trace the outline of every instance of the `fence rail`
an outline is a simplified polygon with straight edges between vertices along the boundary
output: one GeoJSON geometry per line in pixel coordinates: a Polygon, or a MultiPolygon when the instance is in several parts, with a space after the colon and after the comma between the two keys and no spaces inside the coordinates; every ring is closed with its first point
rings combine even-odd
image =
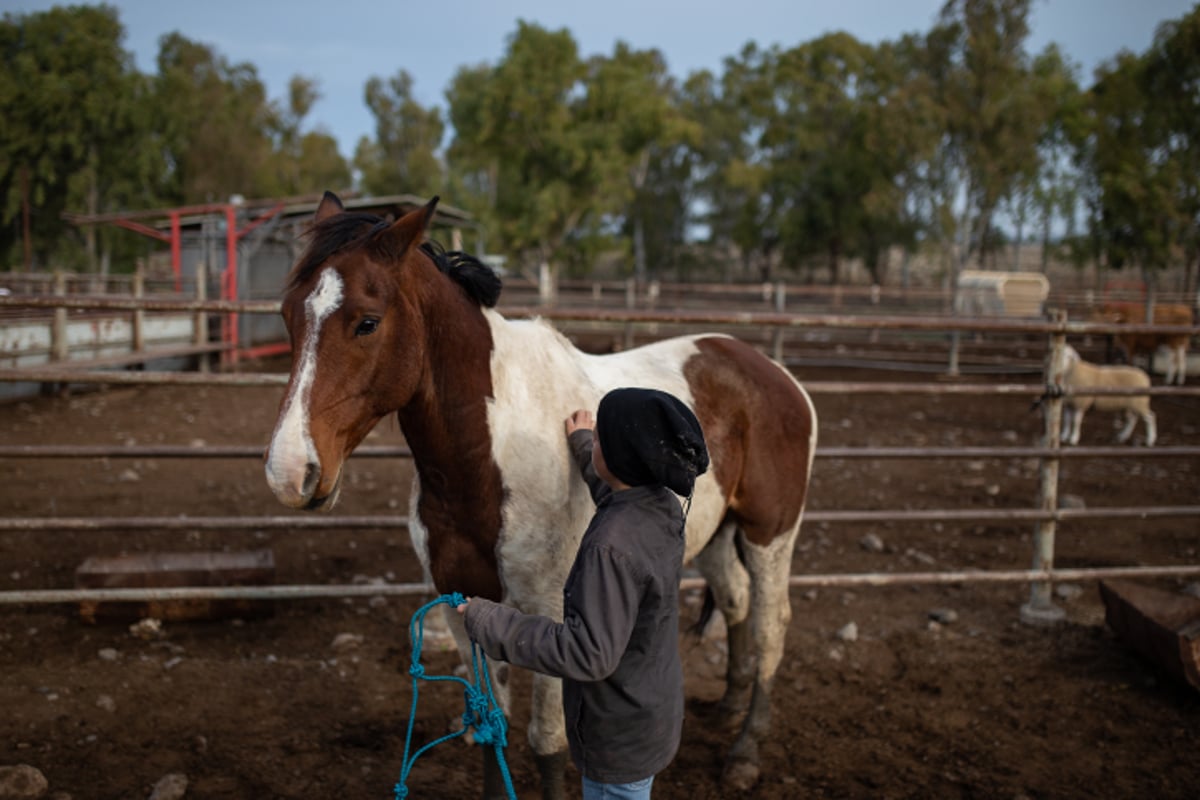
{"type": "MultiPolygon", "coordinates": [[[[370,583],[364,584],[291,585],[222,587],[180,587],[52,590],[19,590],[0,593],[0,605],[94,602],[139,602],[236,599],[275,600],[391,596],[429,596],[437,593],[436,587],[426,583],[370,583]]],[[[1115,567],[1082,569],[907,572],[887,573],[848,573],[833,575],[794,575],[789,577],[789,587],[794,588],[873,587],[900,585],[936,585],[1053,582],[1122,578],[1185,577],[1200,575],[1200,565],[1168,567],[1115,567]]],[[[704,589],[704,579],[686,577],[680,580],[680,590],[704,589]]]]}
{"type": "MultiPolygon", "coordinates": [[[[1200,455],[1199,447],[1130,448],[1126,447],[1059,448],[1058,421],[1063,395],[1045,392],[1055,382],[1048,372],[1043,383],[987,383],[805,382],[809,393],[1002,395],[1041,399],[1047,428],[1040,447],[818,448],[818,458],[867,459],[947,458],[1039,458],[1041,478],[1036,508],[831,510],[809,510],[804,517],[809,523],[976,521],[1036,522],[1034,569],[1014,571],[966,571],[792,576],[792,586],[861,586],[985,582],[1030,582],[1031,602],[1022,608],[1022,619],[1032,622],[1055,618],[1048,591],[1050,581],[1133,576],[1184,576],[1200,574],[1200,565],[1134,566],[1063,570],[1053,568],[1053,526],[1067,520],[1200,517],[1200,506],[1068,509],[1057,507],[1057,467],[1062,459],[1103,458],[1190,458],[1200,455]]],[[[790,313],[782,311],[742,311],[514,306],[500,309],[510,318],[539,317],[552,322],[574,322],[624,326],[628,342],[634,326],[724,327],[774,332],[777,357],[784,332],[832,330],[905,331],[920,333],[981,333],[1047,337],[1048,364],[1060,363],[1057,357],[1067,335],[1088,336],[1116,333],[1200,334],[1200,326],[1071,322],[1063,316],[1045,321],[936,315],[921,316],[790,313]]],[[[247,529],[266,530],[356,529],[405,526],[405,516],[292,516],[263,517],[12,517],[0,520],[0,531],[203,530],[247,529]]],[[[263,597],[284,598],[416,593],[432,592],[424,583],[358,586],[203,587],[106,590],[56,590],[0,592],[0,604],[73,602],[81,600],[156,600],[176,598],[263,597]]],[[[136,372],[51,367],[0,370],[0,381],[158,385],[281,386],[288,380],[284,374],[136,372]]],[[[185,311],[197,313],[279,313],[279,302],[71,296],[0,296],[0,309],[17,306],[50,309],[99,309],[111,311],[185,311]]],[[[261,456],[261,448],[238,446],[186,446],[78,447],[67,445],[0,445],[0,458],[241,458],[261,456]]],[[[1154,386],[1149,389],[1112,389],[1087,392],[1096,395],[1197,396],[1200,388],[1154,386]]],[[[407,447],[360,447],[356,458],[409,458],[407,447]]]]}
{"type": "MultiPolygon", "coordinates": [[[[1021,459],[1047,457],[1070,459],[1103,458],[1175,458],[1200,456],[1200,446],[1171,446],[1150,448],[1122,446],[1087,446],[1066,448],[1024,447],[818,447],[815,453],[816,458],[859,459],[920,459],[924,458],[953,459],[1021,459]]],[[[207,445],[202,446],[176,445],[0,445],[0,458],[41,458],[64,459],[110,458],[262,458],[262,446],[242,445],[207,445]]],[[[352,458],[411,458],[411,449],[400,445],[363,445],[354,451],[352,458]]]]}

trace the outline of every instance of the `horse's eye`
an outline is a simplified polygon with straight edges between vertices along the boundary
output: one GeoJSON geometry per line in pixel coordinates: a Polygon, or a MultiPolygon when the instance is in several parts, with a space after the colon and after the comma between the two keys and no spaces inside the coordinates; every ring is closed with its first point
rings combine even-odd
{"type": "Polygon", "coordinates": [[[377,330],[379,319],[372,318],[368,318],[361,321],[358,325],[355,331],[355,336],[366,336],[372,334],[377,330]]]}

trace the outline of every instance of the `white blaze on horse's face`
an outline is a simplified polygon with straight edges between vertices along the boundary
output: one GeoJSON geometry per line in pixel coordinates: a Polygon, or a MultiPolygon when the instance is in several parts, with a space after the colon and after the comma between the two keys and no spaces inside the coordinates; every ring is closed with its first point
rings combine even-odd
{"type": "Polygon", "coordinates": [[[310,431],[310,393],[316,374],[318,344],[323,323],[342,304],[344,289],[342,278],[335,269],[328,267],[323,270],[315,288],[304,301],[306,334],[296,362],[290,389],[271,439],[266,466],[267,481],[275,495],[283,504],[297,508],[305,507],[310,501],[320,477],[320,462],[310,431]]]}

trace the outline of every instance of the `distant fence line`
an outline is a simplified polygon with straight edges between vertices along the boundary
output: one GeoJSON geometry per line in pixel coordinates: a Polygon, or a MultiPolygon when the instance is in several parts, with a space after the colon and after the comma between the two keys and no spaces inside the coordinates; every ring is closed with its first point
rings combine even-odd
{"type": "MultiPolygon", "coordinates": [[[[1133,323],[945,315],[926,315],[922,316],[791,313],[784,311],[741,311],[619,308],[603,309],[528,305],[499,307],[510,318],[540,317],[552,321],[581,321],[642,324],[723,325],[750,327],[806,329],[823,328],[846,329],[881,329],[935,332],[973,332],[1096,335],[1112,333],[1147,333],[1200,335],[1200,326],[1133,323]]],[[[281,307],[280,301],[244,300],[240,301],[89,296],[36,296],[0,295],[0,308],[95,309],[114,311],[156,311],[279,314],[281,307]]]]}

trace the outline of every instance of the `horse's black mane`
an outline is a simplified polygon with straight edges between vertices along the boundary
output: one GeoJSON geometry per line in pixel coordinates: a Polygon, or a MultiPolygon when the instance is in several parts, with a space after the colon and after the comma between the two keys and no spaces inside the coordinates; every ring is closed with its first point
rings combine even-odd
{"type": "MultiPolygon", "coordinates": [[[[367,247],[375,257],[385,260],[395,259],[399,255],[392,252],[385,237],[379,236],[392,224],[387,220],[366,212],[345,212],[331,217],[314,225],[307,233],[311,242],[289,275],[288,290],[307,279],[323,264],[340,251],[353,247],[367,247]]],[[[496,306],[502,287],[501,279],[495,271],[474,256],[460,251],[447,251],[436,241],[425,241],[420,246],[421,251],[432,260],[439,269],[461,287],[470,298],[488,308],[496,306]]]]}
{"type": "Polygon", "coordinates": [[[446,274],[462,287],[470,297],[484,307],[493,308],[498,301],[502,288],[501,278],[492,268],[480,261],[477,257],[462,251],[445,251],[439,242],[428,240],[419,246],[434,262],[442,272],[446,274]]]}

